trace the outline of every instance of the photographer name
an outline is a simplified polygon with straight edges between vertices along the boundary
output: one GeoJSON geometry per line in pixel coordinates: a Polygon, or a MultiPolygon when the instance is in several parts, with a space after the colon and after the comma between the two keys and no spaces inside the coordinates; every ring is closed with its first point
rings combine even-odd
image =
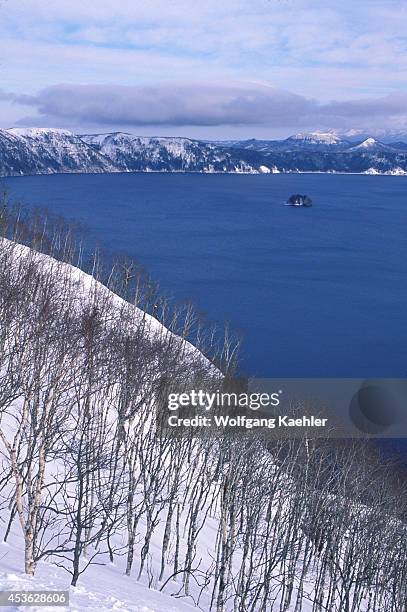
{"type": "Polygon", "coordinates": [[[261,428],[275,429],[278,428],[320,428],[327,427],[328,419],[311,416],[304,416],[293,418],[286,415],[280,415],[275,418],[254,418],[241,415],[235,417],[216,415],[212,417],[204,416],[200,415],[192,417],[180,417],[176,415],[172,415],[168,417],[168,423],[170,427],[199,428],[213,426],[227,428],[242,428],[246,429],[261,428]]]}

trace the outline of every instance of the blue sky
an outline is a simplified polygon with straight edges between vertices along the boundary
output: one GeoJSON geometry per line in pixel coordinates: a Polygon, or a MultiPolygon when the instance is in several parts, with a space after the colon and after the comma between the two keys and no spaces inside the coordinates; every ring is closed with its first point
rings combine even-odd
{"type": "Polygon", "coordinates": [[[172,134],[211,138],[260,137],[278,137],[303,130],[335,128],[340,129],[378,127],[407,131],[407,3],[403,0],[370,1],[240,0],[207,0],[203,2],[179,0],[100,0],[93,2],[73,0],[0,0],[0,125],[49,125],[87,131],[121,129],[143,134],[172,134]]]}

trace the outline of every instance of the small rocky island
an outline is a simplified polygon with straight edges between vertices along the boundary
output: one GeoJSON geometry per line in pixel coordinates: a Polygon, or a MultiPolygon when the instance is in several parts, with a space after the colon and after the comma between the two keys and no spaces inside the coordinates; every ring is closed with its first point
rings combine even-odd
{"type": "Polygon", "coordinates": [[[312,205],[312,200],[309,196],[305,195],[297,194],[292,194],[288,199],[286,203],[287,206],[306,207],[311,207],[312,205]]]}

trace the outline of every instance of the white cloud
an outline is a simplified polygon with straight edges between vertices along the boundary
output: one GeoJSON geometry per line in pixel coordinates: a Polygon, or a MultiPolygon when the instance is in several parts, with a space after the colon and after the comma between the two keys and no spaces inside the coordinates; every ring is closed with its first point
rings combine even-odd
{"type": "MultiPolygon", "coordinates": [[[[27,95],[3,93],[3,98],[12,100],[18,104],[33,107],[37,112],[36,119],[73,125],[160,126],[264,126],[278,128],[286,126],[310,127],[315,126],[340,128],[365,125],[366,121],[373,125],[379,120],[383,126],[391,127],[394,121],[407,124],[407,94],[392,94],[384,97],[337,101],[325,103],[283,90],[256,83],[181,83],[168,82],[138,86],[106,85],[78,85],[62,84],[47,88],[34,95],[27,95]]],[[[25,119],[29,124],[32,119],[25,119]]]]}
{"type": "MultiPolygon", "coordinates": [[[[201,68],[203,59],[207,65],[206,73],[217,66],[242,78],[270,78],[268,71],[288,70],[287,79],[292,68],[307,70],[323,66],[328,72],[345,64],[348,71],[371,67],[407,66],[404,52],[406,48],[407,11],[384,10],[381,4],[374,2],[346,0],[336,5],[316,0],[311,4],[305,0],[233,0],[197,2],[182,0],[115,1],[109,0],[87,3],[77,0],[21,0],[3,5],[0,29],[4,32],[2,38],[14,39],[17,44],[29,43],[26,48],[26,58],[30,65],[29,49],[41,44],[50,44],[49,64],[51,72],[65,48],[79,45],[84,55],[83,68],[89,70],[90,47],[98,44],[113,55],[116,50],[125,62],[130,60],[127,50],[142,51],[152,59],[153,70],[159,56],[162,60],[162,77],[167,78],[165,58],[172,58],[174,65],[189,59],[191,75],[201,68]]],[[[380,76],[388,82],[391,77],[388,70],[383,69],[380,76]]],[[[299,89],[287,80],[284,86],[289,89],[299,89]]],[[[8,55],[7,45],[3,43],[3,56],[8,55]]],[[[330,85],[339,88],[334,77],[330,85]]],[[[42,79],[40,85],[53,84],[42,79]]],[[[389,7],[398,4],[389,0],[389,7]]]]}

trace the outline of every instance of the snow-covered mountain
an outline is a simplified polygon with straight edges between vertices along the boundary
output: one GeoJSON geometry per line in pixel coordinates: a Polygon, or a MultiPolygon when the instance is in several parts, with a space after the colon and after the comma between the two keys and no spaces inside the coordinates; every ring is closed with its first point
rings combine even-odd
{"type": "Polygon", "coordinates": [[[234,148],[241,148],[265,152],[272,150],[288,151],[297,150],[301,150],[305,151],[314,150],[320,152],[324,150],[329,151],[333,151],[341,149],[345,149],[351,146],[349,141],[341,137],[334,131],[321,132],[321,131],[306,133],[298,133],[282,140],[262,140],[252,139],[244,141],[237,141],[223,142],[223,146],[230,146],[234,148]]]}
{"type": "MultiPolygon", "coordinates": [[[[399,142],[389,145],[368,136],[354,140],[346,139],[334,131],[324,132],[301,133],[282,140],[260,140],[252,139],[244,141],[233,141],[228,144],[241,156],[254,166],[262,164],[268,167],[274,167],[281,172],[297,172],[364,173],[375,169],[375,174],[402,174],[407,173],[407,143],[399,142]]],[[[226,147],[228,143],[222,142],[226,147]]]]}
{"type": "Polygon", "coordinates": [[[342,139],[338,136],[336,132],[332,131],[324,132],[316,131],[309,133],[299,133],[290,137],[290,138],[285,140],[292,141],[306,145],[308,144],[315,145],[337,145],[343,143],[342,139]]]}
{"type": "Polygon", "coordinates": [[[23,129],[13,128],[6,130],[0,130],[0,176],[13,175],[64,173],[75,173],[119,172],[138,171],[142,172],[157,171],[175,172],[179,171],[245,173],[255,173],[259,170],[240,158],[232,149],[185,138],[145,138],[123,133],[88,135],[80,136],[65,130],[38,128],[23,129]]]}
{"type": "Polygon", "coordinates": [[[8,130],[0,130],[0,175],[47,174],[62,172],[66,173],[89,172],[110,172],[116,170],[111,162],[78,136],[66,130],[39,128],[25,129],[13,128],[8,130]]]}
{"type": "Polygon", "coordinates": [[[110,134],[82,135],[81,138],[98,152],[107,157],[121,170],[128,171],[166,171],[170,172],[179,171],[208,172],[256,172],[257,170],[239,158],[229,149],[212,144],[186,138],[164,137],[141,137],[119,132],[110,134]]]}
{"type": "Polygon", "coordinates": [[[364,173],[373,169],[378,174],[407,172],[407,144],[400,140],[389,145],[370,136],[354,140],[354,135],[349,140],[333,131],[296,134],[284,140],[257,140],[209,142],[179,137],[141,137],[121,132],[88,135],[77,135],[65,130],[38,128],[20,129],[0,130],[0,176],[61,173],[140,172],[248,173],[255,174],[282,172],[319,172],[364,173]]]}
{"type": "Polygon", "coordinates": [[[395,150],[394,148],[379,141],[371,137],[369,137],[357,145],[351,148],[350,151],[390,151],[390,152],[395,150]]]}

